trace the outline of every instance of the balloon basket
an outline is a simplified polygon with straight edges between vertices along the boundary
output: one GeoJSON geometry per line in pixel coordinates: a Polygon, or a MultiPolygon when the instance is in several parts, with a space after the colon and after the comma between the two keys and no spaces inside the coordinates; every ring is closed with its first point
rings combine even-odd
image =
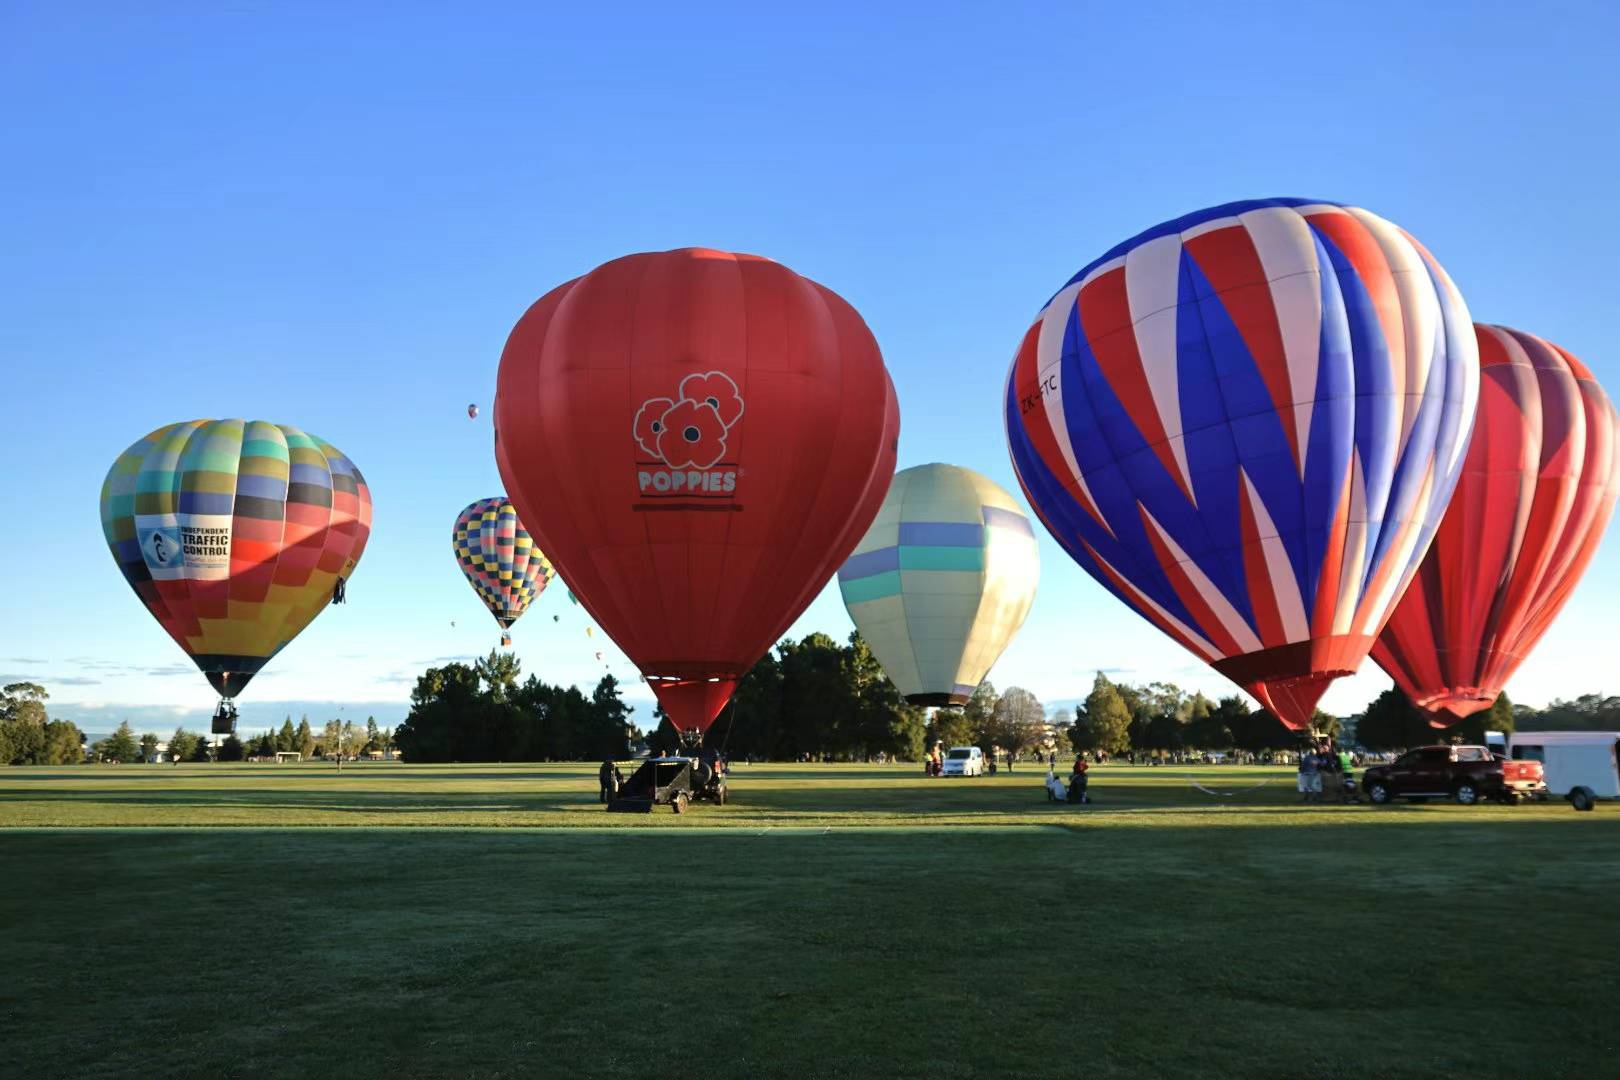
{"type": "Polygon", "coordinates": [[[236,728],[237,712],[233,704],[227,701],[221,701],[212,717],[211,734],[216,735],[234,735],[236,728]]]}

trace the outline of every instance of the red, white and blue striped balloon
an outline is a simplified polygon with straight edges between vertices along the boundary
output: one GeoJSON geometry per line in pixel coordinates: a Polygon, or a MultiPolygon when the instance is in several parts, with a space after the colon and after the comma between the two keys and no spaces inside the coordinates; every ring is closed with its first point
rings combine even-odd
{"type": "Polygon", "coordinates": [[[1330,680],[1358,668],[1425,553],[1460,473],[1478,398],[1477,346],[1464,300],[1438,262],[1404,230],[1363,209],[1301,198],[1228,203],[1166,222],[1119,245],[1082,269],[1039,313],[1011,363],[1005,406],[1010,453],[1024,491],[1040,519],[1073,558],[1116,596],[1251,693],[1291,728],[1305,727],[1330,680]]]}

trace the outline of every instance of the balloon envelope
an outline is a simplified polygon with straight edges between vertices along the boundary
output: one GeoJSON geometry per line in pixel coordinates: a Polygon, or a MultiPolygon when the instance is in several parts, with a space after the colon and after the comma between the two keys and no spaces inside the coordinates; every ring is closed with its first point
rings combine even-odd
{"type": "Polygon", "coordinates": [[[114,462],[101,491],[101,517],[108,546],[136,595],[224,697],[234,697],[263,666],[333,600],[338,580],[350,578],[370,536],[371,501],[368,487],[355,464],[327,442],[290,426],[236,419],[191,421],[161,427],[135,443],[114,462]]]}
{"type": "Polygon", "coordinates": [[[1034,597],[1040,569],[1032,526],[1015,500],[987,477],[956,466],[935,463],[896,473],[874,522],[838,573],[841,593],[852,620],[902,695],[913,704],[935,706],[964,704],[1023,623],[1034,597]]]}
{"type": "Polygon", "coordinates": [[[1481,324],[1477,328],[1482,379],[1479,410],[1461,478],[1428,555],[1377,642],[1372,655],[1408,696],[1441,727],[1489,707],[1564,605],[1595,552],[1614,507],[1620,483],[1615,408],[1586,367],[1568,352],[1532,334],[1481,324]]]}
{"type": "Polygon", "coordinates": [[[893,472],[899,412],[876,342],[855,310],[833,292],[767,259],[697,248],[622,257],[552,291],[532,306],[512,331],[501,361],[495,407],[496,457],[511,499],[582,605],[640,668],[678,729],[706,730],[740,678],[824,586],[869,524],[893,472]]]}
{"type": "Polygon", "coordinates": [[[1187,215],[1140,234],[1084,267],[1041,311],[1018,349],[1007,380],[1006,421],[1012,459],[1030,503],[1056,540],[1111,593],[1254,695],[1290,727],[1304,727],[1329,681],[1357,669],[1427,547],[1459,472],[1479,390],[1476,347],[1464,301],[1436,261],[1403,230],[1362,209],[1297,198],[1232,203],[1187,215]]]}
{"type": "Polygon", "coordinates": [[[461,570],[502,629],[509,628],[540,595],[554,575],[553,567],[522,526],[515,509],[503,495],[476,501],[458,515],[452,533],[453,552],[461,570]]]}

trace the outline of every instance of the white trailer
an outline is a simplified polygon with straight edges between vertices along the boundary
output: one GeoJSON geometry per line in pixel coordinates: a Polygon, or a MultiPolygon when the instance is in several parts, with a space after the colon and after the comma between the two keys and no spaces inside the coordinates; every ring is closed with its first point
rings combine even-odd
{"type": "MultiPolygon", "coordinates": [[[[1577,732],[1516,732],[1506,737],[1503,752],[1512,759],[1540,761],[1543,765],[1548,794],[1566,798],[1576,810],[1593,810],[1596,800],[1620,798],[1620,732],[1581,731],[1577,732]]],[[[1500,736],[1492,731],[1488,736],[1500,736]]]]}

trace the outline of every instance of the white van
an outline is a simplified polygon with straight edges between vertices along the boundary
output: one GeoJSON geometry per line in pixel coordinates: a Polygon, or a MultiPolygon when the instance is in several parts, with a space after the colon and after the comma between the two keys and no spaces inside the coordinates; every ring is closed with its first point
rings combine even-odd
{"type": "Polygon", "coordinates": [[[1620,799],[1620,732],[1516,732],[1506,737],[1503,753],[1511,759],[1540,761],[1543,765],[1548,794],[1567,798],[1576,810],[1592,810],[1597,798],[1620,799]]]}
{"type": "Polygon", "coordinates": [[[980,746],[953,747],[946,754],[943,761],[942,776],[982,776],[985,771],[985,759],[980,746]]]}

